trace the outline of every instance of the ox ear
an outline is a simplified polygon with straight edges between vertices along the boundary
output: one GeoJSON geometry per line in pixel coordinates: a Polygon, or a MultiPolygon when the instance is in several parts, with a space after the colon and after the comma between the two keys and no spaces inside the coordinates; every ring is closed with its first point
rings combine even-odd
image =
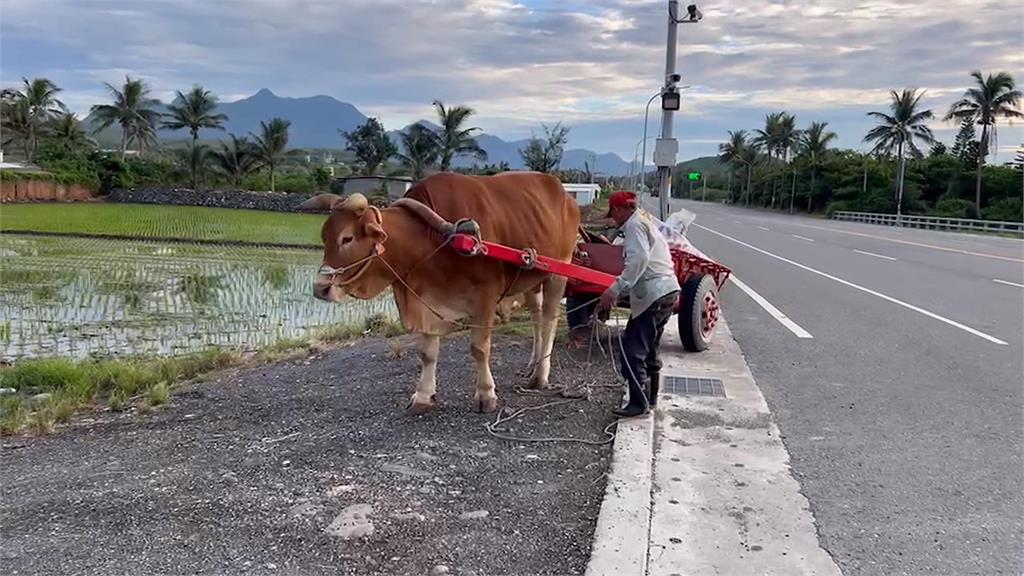
{"type": "Polygon", "coordinates": [[[342,200],[340,196],[328,193],[323,193],[312,197],[300,204],[296,209],[300,211],[329,211],[333,209],[336,204],[342,200]]]}
{"type": "Polygon", "coordinates": [[[387,239],[387,235],[382,226],[383,219],[380,210],[374,206],[370,206],[366,211],[361,218],[364,234],[376,243],[381,244],[387,239]]]}
{"type": "Polygon", "coordinates": [[[364,233],[376,243],[381,244],[385,242],[387,238],[387,234],[384,230],[381,225],[375,222],[369,222],[364,227],[364,233]]]}

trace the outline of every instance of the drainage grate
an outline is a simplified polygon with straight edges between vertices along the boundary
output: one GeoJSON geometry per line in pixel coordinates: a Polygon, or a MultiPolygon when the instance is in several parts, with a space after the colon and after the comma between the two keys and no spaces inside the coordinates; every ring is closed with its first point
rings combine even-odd
{"type": "Polygon", "coordinates": [[[662,390],[666,393],[693,396],[710,396],[725,397],[723,385],[721,380],[716,378],[694,377],[686,376],[673,376],[665,375],[662,390]]]}

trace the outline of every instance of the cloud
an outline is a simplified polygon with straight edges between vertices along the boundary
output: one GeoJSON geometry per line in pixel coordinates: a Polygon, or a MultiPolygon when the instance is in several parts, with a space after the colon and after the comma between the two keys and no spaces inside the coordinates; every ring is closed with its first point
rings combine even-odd
{"type": "MultiPolygon", "coordinates": [[[[663,1],[599,0],[217,0],[4,0],[0,31],[0,81],[7,85],[25,76],[48,76],[64,88],[65,101],[80,113],[105,96],[102,82],[119,82],[125,74],[147,78],[156,96],[165,98],[198,82],[229,100],[267,86],[282,96],[330,94],[396,126],[430,115],[432,99],[469,104],[479,111],[478,124],[503,136],[526,135],[543,122],[595,127],[573,131],[571,144],[632,155],[632,143],[640,136],[643,107],[663,80],[666,9],[663,1]]],[[[786,0],[702,5],[704,21],[679,26],[679,71],[689,89],[679,121],[719,132],[697,140],[723,139],[728,128],[753,127],[768,109],[788,109],[802,118],[833,120],[852,132],[844,141],[856,143],[870,124],[863,111],[887,106],[889,90],[912,86],[928,89],[928,104],[943,109],[967,86],[970,69],[1022,71],[1021,32],[1024,14],[1014,0],[961,0],[954,11],[941,4],[906,0],[786,0]]],[[[1000,131],[1004,142],[1024,140],[1018,127],[1000,131]]],[[[693,151],[714,153],[713,142],[693,142],[693,151]]]]}

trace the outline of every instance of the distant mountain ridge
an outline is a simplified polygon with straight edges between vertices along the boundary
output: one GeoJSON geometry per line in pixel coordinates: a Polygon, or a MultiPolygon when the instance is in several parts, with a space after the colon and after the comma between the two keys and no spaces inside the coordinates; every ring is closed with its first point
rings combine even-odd
{"type": "MultiPolygon", "coordinates": [[[[224,131],[206,129],[200,132],[200,139],[222,139],[230,132],[241,136],[260,132],[260,122],[279,117],[291,121],[289,145],[296,148],[344,148],[344,143],[338,130],[351,131],[366,121],[367,117],[353,105],[325,95],[295,98],[278,96],[265,87],[251,96],[232,102],[221,102],[216,110],[229,116],[224,131]]],[[[454,162],[457,167],[469,167],[475,162],[497,164],[505,161],[514,169],[525,168],[519,153],[529,140],[507,141],[491,134],[479,133],[476,140],[489,157],[484,161],[461,157],[454,162]]],[[[565,150],[561,169],[584,169],[589,162],[591,171],[618,176],[629,173],[629,163],[614,153],[597,153],[588,149],[573,148],[565,150]]],[[[111,146],[119,142],[119,133],[116,125],[101,132],[98,138],[102,144],[111,146]]],[[[188,138],[187,131],[159,130],[160,140],[182,140],[188,138]]],[[[95,126],[95,120],[90,114],[84,121],[86,126],[95,126]]],[[[400,130],[389,131],[390,137],[397,143],[400,130]]],[[[155,108],[161,113],[167,112],[167,104],[161,103],[155,108]]],[[[437,130],[437,124],[427,121],[420,121],[437,130]]]]}

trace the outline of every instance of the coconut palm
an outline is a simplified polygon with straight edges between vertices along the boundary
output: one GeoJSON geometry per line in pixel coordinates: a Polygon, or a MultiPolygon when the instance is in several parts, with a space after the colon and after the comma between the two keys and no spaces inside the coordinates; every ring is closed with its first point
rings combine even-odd
{"type": "Polygon", "coordinates": [[[280,118],[272,118],[269,123],[261,121],[261,131],[260,135],[251,134],[254,140],[253,151],[258,165],[269,169],[271,192],[275,191],[275,169],[280,165],[287,155],[288,133],[291,122],[280,118]]]}
{"type": "Polygon", "coordinates": [[[919,102],[924,95],[923,91],[919,93],[916,88],[908,88],[899,93],[894,90],[890,92],[891,97],[890,114],[879,112],[868,112],[867,115],[876,119],[879,125],[869,131],[863,141],[876,143],[873,152],[880,155],[890,155],[895,151],[899,164],[897,175],[897,216],[901,215],[907,154],[920,159],[923,155],[914,140],[920,140],[927,145],[935,141],[931,130],[925,123],[934,116],[931,110],[918,110],[919,102]]]}
{"type": "MultiPolygon", "coordinates": [[[[191,147],[195,150],[200,131],[202,128],[224,130],[223,123],[228,120],[227,114],[215,113],[217,105],[217,97],[196,84],[186,95],[177,90],[175,102],[168,107],[169,112],[164,115],[163,127],[172,130],[188,129],[191,137],[191,147]]],[[[190,157],[192,161],[191,170],[192,183],[193,189],[197,184],[197,176],[198,166],[195,162],[199,161],[205,156],[194,152],[190,157]]]]}
{"type": "MultiPolygon", "coordinates": [[[[800,131],[796,129],[795,122],[795,116],[787,113],[783,113],[777,126],[777,131],[775,135],[778,156],[782,159],[785,164],[789,164],[790,160],[790,153],[796,146],[799,140],[800,135],[800,131]]],[[[792,189],[789,210],[792,214],[792,201],[795,194],[795,184],[796,176],[794,167],[793,176],[792,189]]],[[[775,195],[773,193],[772,204],[773,209],[775,205],[775,195]]],[[[782,184],[784,185],[785,173],[783,173],[783,180],[782,184]]]]}
{"type": "MultiPolygon", "coordinates": [[[[755,129],[757,136],[752,140],[757,146],[764,149],[767,157],[767,164],[770,170],[772,166],[772,158],[780,151],[779,138],[780,130],[785,112],[777,112],[766,115],[764,128],[760,129],[755,129]]],[[[773,173],[772,180],[772,204],[774,204],[775,190],[775,179],[773,173]]]]}
{"type": "Polygon", "coordinates": [[[31,163],[38,148],[38,139],[50,121],[66,110],[65,105],[55,96],[62,90],[47,78],[36,78],[32,80],[23,77],[23,87],[20,92],[16,92],[14,98],[26,101],[21,106],[27,108],[26,123],[24,127],[26,143],[25,149],[27,162],[31,163]]]}
{"type": "Polygon", "coordinates": [[[96,147],[96,141],[89,137],[75,113],[66,112],[56,118],[52,125],[50,133],[50,137],[61,148],[68,152],[87,147],[96,147]]]}
{"type": "Polygon", "coordinates": [[[121,126],[121,140],[120,147],[121,159],[124,160],[130,142],[137,143],[141,151],[155,140],[155,126],[160,114],[153,109],[160,102],[149,97],[150,91],[144,81],[126,76],[125,82],[120,90],[105,82],[113,100],[113,104],[92,105],[91,111],[98,123],[95,133],[115,123],[121,126]]]}
{"type": "Polygon", "coordinates": [[[418,123],[409,128],[401,137],[403,153],[397,154],[403,165],[411,171],[413,179],[417,181],[422,179],[428,170],[436,164],[439,152],[437,135],[433,131],[418,123]]]}
{"type": "Polygon", "coordinates": [[[981,203],[982,169],[986,156],[996,145],[997,122],[999,118],[1016,119],[1024,116],[1017,108],[1022,98],[1022,92],[1016,89],[1013,77],[1009,73],[1001,72],[985,77],[977,70],[970,73],[976,85],[966,91],[963,98],[952,105],[944,119],[949,120],[954,119],[973,122],[981,126],[981,135],[977,153],[977,165],[975,205],[977,213],[981,214],[981,203]]]}
{"type": "MultiPolygon", "coordinates": [[[[720,162],[730,165],[730,185],[732,175],[738,166],[745,165],[743,158],[743,151],[751,145],[747,140],[747,134],[746,130],[739,130],[737,131],[729,131],[729,140],[719,145],[719,158],[720,162]]],[[[746,170],[749,177],[750,167],[746,165],[746,170]]],[[[730,187],[730,201],[731,199],[731,185],[730,187]]]]}
{"type": "MultiPolygon", "coordinates": [[[[810,127],[801,132],[799,143],[800,154],[806,156],[811,170],[811,178],[810,189],[808,193],[808,213],[813,211],[813,198],[817,173],[821,160],[825,155],[831,142],[837,138],[837,133],[827,130],[828,122],[813,122],[810,127]]],[[[791,197],[791,212],[793,200],[791,197]]]]}
{"type": "Polygon", "coordinates": [[[471,155],[481,160],[486,160],[487,154],[478,144],[472,134],[481,129],[475,127],[465,128],[464,124],[475,111],[467,106],[456,106],[446,109],[441,101],[433,101],[437,113],[441,129],[438,135],[438,154],[441,171],[449,171],[453,158],[459,155],[471,155]]]}
{"type": "Polygon", "coordinates": [[[0,145],[5,148],[16,140],[21,142],[26,158],[31,156],[30,146],[31,142],[29,138],[31,119],[29,101],[23,97],[19,91],[11,89],[5,89],[0,94],[0,145]]]}
{"type": "Polygon", "coordinates": [[[213,162],[216,169],[228,177],[234,186],[239,186],[243,177],[250,173],[255,168],[256,158],[252,144],[247,138],[229,134],[230,142],[221,141],[219,150],[210,150],[207,155],[213,162]]]}

